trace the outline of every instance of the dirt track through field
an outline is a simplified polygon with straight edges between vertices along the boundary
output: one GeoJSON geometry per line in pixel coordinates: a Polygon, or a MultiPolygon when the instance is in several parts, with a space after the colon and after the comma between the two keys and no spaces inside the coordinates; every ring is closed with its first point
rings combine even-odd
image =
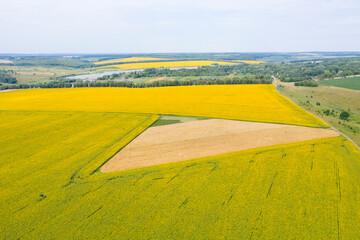
{"type": "Polygon", "coordinates": [[[333,130],[286,125],[238,121],[217,119],[206,120],[153,127],[147,129],[100,168],[100,172],[110,172],[149,166],[192,159],[237,151],[259,147],[303,141],[320,138],[340,136],[333,130]]]}
{"type": "Polygon", "coordinates": [[[164,80],[166,78],[164,77],[161,77],[157,78],[151,79],[145,82],[146,83],[148,84],[151,83],[158,81],[164,80]]]}

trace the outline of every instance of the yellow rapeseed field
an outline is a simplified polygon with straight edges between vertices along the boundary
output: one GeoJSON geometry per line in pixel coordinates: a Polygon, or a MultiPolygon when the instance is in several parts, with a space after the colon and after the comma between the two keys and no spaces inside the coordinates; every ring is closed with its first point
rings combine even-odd
{"type": "MultiPolygon", "coordinates": [[[[359,186],[360,178],[360,153],[349,141],[339,137],[255,149],[182,162],[107,174],[95,171],[99,166],[146,127],[156,120],[157,116],[140,114],[100,112],[0,111],[0,239],[218,239],[358,239],[360,224],[359,186]]],[[[30,95],[22,96],[23,101],[31,100],[30,95]]]]}
{"type": "Polygon", "coordinates": [[[293,104],[287,99],[276,92],[273,85],[215,85],[211,86],[192,86],[172,87],[150,88],[100,88],[42,89],[26,90],[2,93],[0,95],[0,109],[7,110],[65,111],[115,112],[122,112],[156,114],[164,114],[196,116],[276,123],[281,123],[317,127],[328,127],[324,122],[293,104]]]}
{"type": "Polygon", "coordinates": [[[131,58],[126,58],[116,59],[108,60],[104,61],[94,62],[95,65],[104,65],[116,63],[129,62],[137,62],[152,61],[156,61],[171,60],[166,58],[162,58],[144,57],[129,57],[131,58]]]}
{"type": "Polygon", "coordinates": [[[151,68],[172,67],[184,67],[205,66],[209,66],[213,64],[223,65],[227,65],[238,64],[233,62],[215,61],[172,61],[170,62],[159,62],[135,63],[117,64],[104,66],[107,67],[116,67],[120,69],[138,69],[151,68]]]}

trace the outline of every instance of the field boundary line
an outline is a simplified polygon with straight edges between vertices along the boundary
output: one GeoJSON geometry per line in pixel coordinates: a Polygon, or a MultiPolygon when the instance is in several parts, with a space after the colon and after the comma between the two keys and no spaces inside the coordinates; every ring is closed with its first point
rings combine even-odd
{"type": "Polygon", "coordinates": [[[279,94],[284,100],[288,101],[289,104],[294,104],[299,110],[304,111],[311,116],[316,119],[325,126],[320,126],[316,128],[331,128],[331,126],[326,122],[322,119],[318,117],[312,113],[303,108],[295,103],[293,101],[282,94],[277,90],[277,86],[276,84],[277,78],[273,76],[274,80],[273,83],[275,91],[275,93],[279,94]]]}
{"type": "Polygon", "coordinates": [[[286,98],[294,104],[311,114],[316,117],[320,119],[328,125],[329,125],[332,130],[338,133],[342,136],[343,136],[348,140],[354,144],[359,151],[360,151],[360,147],[349,137],[345,134],[334,127],[326,121],[310,112],[306,110],[302,107],[297,104],[287,97],[279,92],[277,88],[277,84],[275,83],[279,80],[278,79],[274,77],[274,83],[275,91],[281,95],[286,98]]]}
{"type": "MultiPolygon", "coordinates": [[[[133,177],[138,178],[149,173],[157,172],[166,169],[171,171],[181,166],[184,168],[198,164],[207,164],[214,165],[214,159],[227,156],[233,156],[239,154],[243,154],[272,151],[286,147],[291,149],[293,148],[297,148],[300,146],[312,144],[316,143],[321,144],[330,144],[338,139],[346,139],[342,136],[336,136],[334,137],[328,137],[315,139],[296,142],[272,145],[259,147],[226,153],[203,157],[190,159],[178,162],[171,162],[158,165],[129,169],[118,171],[101,173],[97,174],[91,174],[83,175],[78,178],[73,180],[71,183],[83,183],[104,181],[110,181],[115,179],[133,177]]],[[[81,170],[75,175],[80,175],[81,170]]]]}
{"type": "Polygon", "coordinates": [[[155,114],[149,114],[147,118],[139,124],[133,128],[126,134],[122,136],[118,139],[104,151],[100,153],[92,159],[86,164],[76,172],[74,174],[67,185],[78,182],[90,182],[98,179],[99,176],[101,180],[106,180],[114,178],[119,176],[119,172],[115,172],[108,174],[101,174],[97,175],[96,173],[98,169],[107,162],[127,145],[148,128],[157,120],[158,120],[160,116],[155,114]]]}

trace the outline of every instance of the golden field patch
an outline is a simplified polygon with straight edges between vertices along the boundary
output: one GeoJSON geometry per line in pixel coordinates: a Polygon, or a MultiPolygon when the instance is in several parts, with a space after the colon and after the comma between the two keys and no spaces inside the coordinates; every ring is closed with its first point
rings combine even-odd
{"type": "Polygon", "coordinates": [[[192,86],[147,88],[82,88],[60,89],[39,89],[10,92],[0,94],[0,109],[7,110],[28,110],[51,111],[78,111],[101,112],[121,112],[194,116],[274,123],[290,124],[315,127],[329,127],[326,123],[292,103],[286,98],[276,92],[273,85],[214,85],[212,86],[192,86]]]}

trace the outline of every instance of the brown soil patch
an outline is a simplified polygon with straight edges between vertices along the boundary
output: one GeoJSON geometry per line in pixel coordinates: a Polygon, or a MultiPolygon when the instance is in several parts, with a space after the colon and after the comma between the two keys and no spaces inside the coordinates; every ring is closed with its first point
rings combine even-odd
{"type": "Polygon", "coordinates": [[[13,62],[9,60],[0,59],[0,64],[12,64],[13,62]]]}
{"type": "Polygon", "coordinates": [[[147,129],[112,158],[101,167],[100,172],[107,172],[124,170],[186,160],[238,151],[253,148],[308,140],[320,138],[339,136],[338,133],[331,130],[287,125],[249,122],[215,119],[206,120],[153,127],[147,129]]]}
{"type": "Polygon", "coordinates": [[[151,79],[145,82],[147,84],[158,81],[164,80],[166,78],[164,77],[161,77],[157,78],[151,79]]]}
{"type": "Polygon", "coordinates": [[[9,92],[22,90],[24,89],[7,89],[5,90],[0,90],[0,94],[2,92],[9,92]]]}

